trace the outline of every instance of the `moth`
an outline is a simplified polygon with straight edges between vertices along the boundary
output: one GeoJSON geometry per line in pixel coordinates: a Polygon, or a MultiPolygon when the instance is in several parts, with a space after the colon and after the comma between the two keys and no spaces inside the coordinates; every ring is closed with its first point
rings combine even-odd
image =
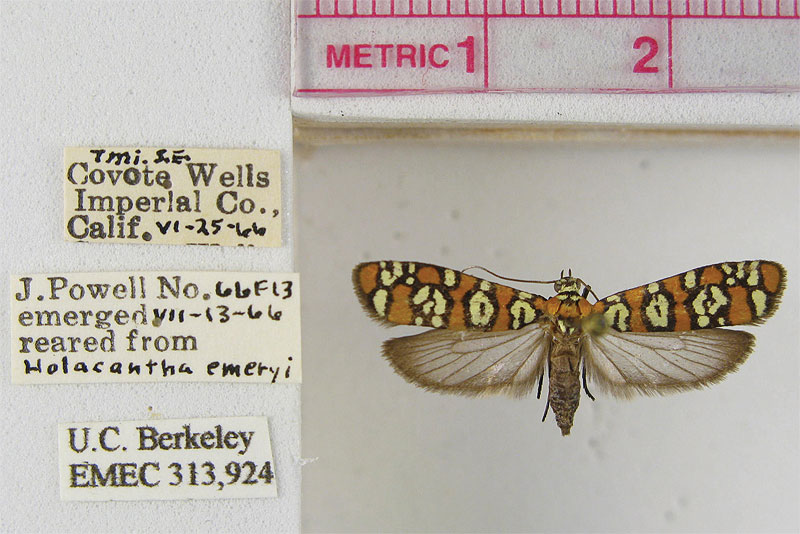
{"type": "Polygon", "coordinates": [[[761,259],[708,265],[599,299],[587,284],[570,273],[552,281],[556,295],[548,298],[475,277],[454,269],[424,263],[401,261],[376,261],[359,264],[353,271],[354,290],[367,314],[384,325],[409,325],[434,328],[420,334],[385,341],[382,352],[397,372],[408,381],[429,390],[466,395],[506,393],[515,396],[526,395],[537,385],[540,398],[545,373],[550,384],[543,422],[550,407],[563,436],[569,434],[580,399],[581,383],[589,398],[594,399],[587,386],[587,377],[611,395],[627,398],[637,394],[651,395],[700,388],[717,382],[740,365],[754,348],[754,337],[750,333],[721,327],[761,324],[777,310],[785,285],[785,269],[778,263],[761,259]],[[587,301],[590,292],[597,302],[587,301]]]}

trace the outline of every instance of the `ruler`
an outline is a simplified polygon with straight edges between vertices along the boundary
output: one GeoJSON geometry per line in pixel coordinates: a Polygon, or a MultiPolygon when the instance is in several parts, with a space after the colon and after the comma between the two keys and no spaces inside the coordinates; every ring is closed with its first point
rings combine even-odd
{"type": "Polygon", "coordinates": [[[295,0],[294,95],[299,96],[342,96],[364,94],[479,92],[685,93],[698,92],[800,91],[800,17],[796,0],[295,0]]]}

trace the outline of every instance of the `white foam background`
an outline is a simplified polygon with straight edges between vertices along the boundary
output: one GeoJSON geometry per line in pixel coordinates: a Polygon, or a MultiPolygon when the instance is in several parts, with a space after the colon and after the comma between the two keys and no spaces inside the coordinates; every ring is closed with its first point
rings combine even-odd
{"type": "MultiPolygon", "coordinates": [[[[303,527],[306,532],[668,532],[796,531],[798,527],[798,357],[800,190],[800,148],[796,139],[663,138],[647,141],[621,135],[613,142],[478,143],[390,142],[296,150],[298,263],[304,282],[303,456],[317,459],[303,468],[303,527]],[[354,296],[349,273],[357,262],[379,259],[417,260],[458,268],[480,265],[514,278],[551,279],[567,267],[591,285],[600,297],[713,262],[767,257],[785,264],[789,281],[779,312],[759,328],[742,328],[756,334],[756,349],[739,371],[709,389],[622,401],[594,389],[595,403],[583,395],[570,437],[562,437],[551,415],[541,424],[544,400],[458,397],[427,392],[404,381],[380,355],[383,340],[423,331],[413,327],[382,328],[366,316],[354,296]]],[[[510,284],[552,296],[552,286],[510,284]]]]}
{"type": "MultiPolygon", "coordinates": [[[[9,303],[9,273],[164,269],[163,270],[293,271],[292,131],[288,97],[290,60],[287,40],[290,16],[289,2],[2,2],[2,195],[1,302],[9,303]],[[284,247],[278,249],[218,247],[104,245],[65,243],[62,228],[62,147],[92,145],[182,146],[280,149],[282,153],[284,247]]],[[[15,386],[10,383],[8,356],[10,352],[8,305],[0,306],[1,341],[0,410],[4,430],[0,439],[0,531],[37,532],[299,531],[300,505],[299,430],[300,412],[299,385],[264,385],[187,383],[15,386]],[[269,417],[279,495],[277,499],[87,503],[59,501],[56,424],[67,421],[261,415],[269,417]]]]}

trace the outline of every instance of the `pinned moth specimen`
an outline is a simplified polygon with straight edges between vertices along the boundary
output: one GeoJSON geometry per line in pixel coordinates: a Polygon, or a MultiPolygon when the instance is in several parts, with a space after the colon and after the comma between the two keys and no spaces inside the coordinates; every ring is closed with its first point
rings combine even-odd
{"type": "Polygon", "coordinates": [[[424,263],[399,261],[378,261],[359,264],[353,271],[354,290],[367,313],[381,324],[431,327],[430,331],[386,341],[382,351],[397,372],[410,382],[429,390],[466,395],[505,393],[516,397],[529,393],[537,383],[540,397],[545,373],[550,381],[546,409],[552,408],[563,436],[569,434],[580,398],[581,380],[588,397],[587,377],[614,396],[629,397],[639,393],[651,395],[698,388],[717,382],[740,365],[754,348],[754,337],[749,333],[723,327],[761,324],[777,310],[785,284],[785,269],[778,263],[759,259],[705,266],[599,299],[583,281],[569,274],[553,281],[556,295],[548,298],[485,280],[457,270],[424,263]],[[596,300],[593,305],[586,299],[590,292],[596,300]]]}

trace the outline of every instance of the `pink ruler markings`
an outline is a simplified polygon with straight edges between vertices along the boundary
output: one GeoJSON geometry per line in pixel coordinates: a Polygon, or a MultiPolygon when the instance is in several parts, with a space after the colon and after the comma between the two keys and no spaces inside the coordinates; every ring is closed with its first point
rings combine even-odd
{"type": "MultiPolygon", "coordinates": [[[[629,88],[579,89],[559,89],[558,92],[616,92],[620,93],[673,92],[673,19],[800,19],[799,0],[562,0],[313,0],[313,9],[309,12],[298,12],[296,17],[305,19],[356,18],[453,18],[466,17],[483,19],[483,46],[484,91],[489,88],[489,40],[488,23],[490,19],[522,17],[529,18],[666,18],[668,41],[668,91],[633,89],[629,88]]],[[[433,91],[426,89],[297,89],[300,93],[363,93],[370,94],[432,92],[484,92],[475,89],[433,91]]],[[[713,89],[687,88],[680,92],[706,92],[713,89]]],[[[524,88],[529,91],[553,91],[547,88],[524,88]]],[[[307,7],[311,0],[297,0],[307,7]]],[[[797,89],[791,87],[778,89],[797,89]]]]}
{"type": "Polygon", "coordinates": [[[297,13],[297,18],[339,18],[464,17],[542,17],[546,16],[615,17],[661,17],[722,18],[800,18],[798,14],[800,0],[681,0],[674,2],[667,0],[350,0],[300,0],[305,9],[297,13]]]}

